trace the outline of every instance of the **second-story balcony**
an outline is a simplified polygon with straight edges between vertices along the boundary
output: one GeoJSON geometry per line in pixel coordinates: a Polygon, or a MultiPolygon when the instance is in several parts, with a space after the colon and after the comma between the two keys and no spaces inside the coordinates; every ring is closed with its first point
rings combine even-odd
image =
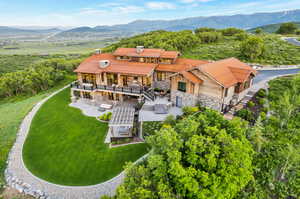
{"type": "Polygon", "coordinates": [[[130,94],[139,95],[143,94],[143,92],[148,90],[149,89],[148,87],[138,86],[122,86],[114,85],[110,86],[104,85],[84,84],[86,83],[81,84],[77,82],[71,84],[71,88],[80,90],[89,91],[99,91],[114,92],[126,94],[130,94]]]}

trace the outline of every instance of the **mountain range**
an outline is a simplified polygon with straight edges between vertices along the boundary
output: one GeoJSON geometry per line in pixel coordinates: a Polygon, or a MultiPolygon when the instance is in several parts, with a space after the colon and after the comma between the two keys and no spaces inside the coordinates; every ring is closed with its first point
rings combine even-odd
{"type": "Polygon", "coordinates": [[[161,30],[176,31],[188,29],[191,30],[200,27],[222,28],[233,27],[244,29],[249,29],[270,24],[274,24],[292,21],[300,21],[300,9],[287,11],[264,13],[245,14],[241,14],[229,16],[219,16],[201,17],[197,17],[173,20],[137,20],[127,24],[107,26],[85,27],[79,27],[67,30],[63,30],[55,28],[39,30],[30,30],[8,27],[0,27],[0,35],[9,34],[19,34],[30,33],[34,34],[49,33],[57,33],[53,37],[57,39],[67,38],[88,39],[99,38],[124,37],[155,30],[161,30]]]}

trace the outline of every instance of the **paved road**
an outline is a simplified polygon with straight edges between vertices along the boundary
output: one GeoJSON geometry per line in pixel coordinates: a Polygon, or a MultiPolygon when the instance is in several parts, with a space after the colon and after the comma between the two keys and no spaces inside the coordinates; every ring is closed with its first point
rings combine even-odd
{"type": "Polygon", "coordinates": [[[294,45],[299,46],[300,46],[300,41],[299,41],[295,38],[284,38],[284,40],[294,45]]]}
{"type": "Polygon", "coordinates": [[[298,69],[290,69],[274,70],[263,70],[259,71],[258,75],[256,76],[254,80],[254,84],[256,84],[264,80],[269,79],[273,77],[280,76],[280,75],[284,75],[295,74],[300,72],[300,68],[298,69]]]}

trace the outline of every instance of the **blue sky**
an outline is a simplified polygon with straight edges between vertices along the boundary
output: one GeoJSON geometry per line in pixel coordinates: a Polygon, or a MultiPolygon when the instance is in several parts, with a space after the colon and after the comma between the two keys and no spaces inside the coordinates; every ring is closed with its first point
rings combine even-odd
{"type": "Polygon", "coordinates": [[[296,9],[300,9],[300,0],[211,0],[173,0],[169,1],[149,0],[111,0],[111,1],[97,0],[15,0],[11,2],[6,0],[0,0],[0,25],[11,26],[11,25],[32,26],[86,26],[107,25],[127,23],[137,19],[146,19],[150,20],[157,19],[174,19],[201,16],[226,15],[241,14],[247,14],[257,12],[269,12],[296,9]]]}

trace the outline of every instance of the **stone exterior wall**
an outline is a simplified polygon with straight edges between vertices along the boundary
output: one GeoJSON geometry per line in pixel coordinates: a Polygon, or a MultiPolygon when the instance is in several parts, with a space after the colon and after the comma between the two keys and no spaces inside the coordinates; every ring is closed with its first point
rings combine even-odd
{"type": "Polygon", "coordinates": [[[221,111],[222,107],[222,103],[219,99],[209,96],[201,94],[197,96],[192,94],[181,92],[176,90],[172,90],[171,93],[171,100],[175,106],[176,104],[176,98],[177,96],[182,98],[182,106],[194,106],[198,103],[199,103],[206,107],[219,111],[221,111]]]}
{"type": "Polygon", "coordinates": [[[205,95],[201,94],[198,96],[198,100],[201,104],[202,105],[209,108],[219,111],[221,111],[222,107],[222,101],[221,103],[220,99],[205,95]]]}
{"type": "Polygon", "coordinates": [[[165,80],[163,81],[154,81],[153,84],[153,88],[157,88],[165,90],[169,90],[170,88],[170,80],[165,80]]]}

